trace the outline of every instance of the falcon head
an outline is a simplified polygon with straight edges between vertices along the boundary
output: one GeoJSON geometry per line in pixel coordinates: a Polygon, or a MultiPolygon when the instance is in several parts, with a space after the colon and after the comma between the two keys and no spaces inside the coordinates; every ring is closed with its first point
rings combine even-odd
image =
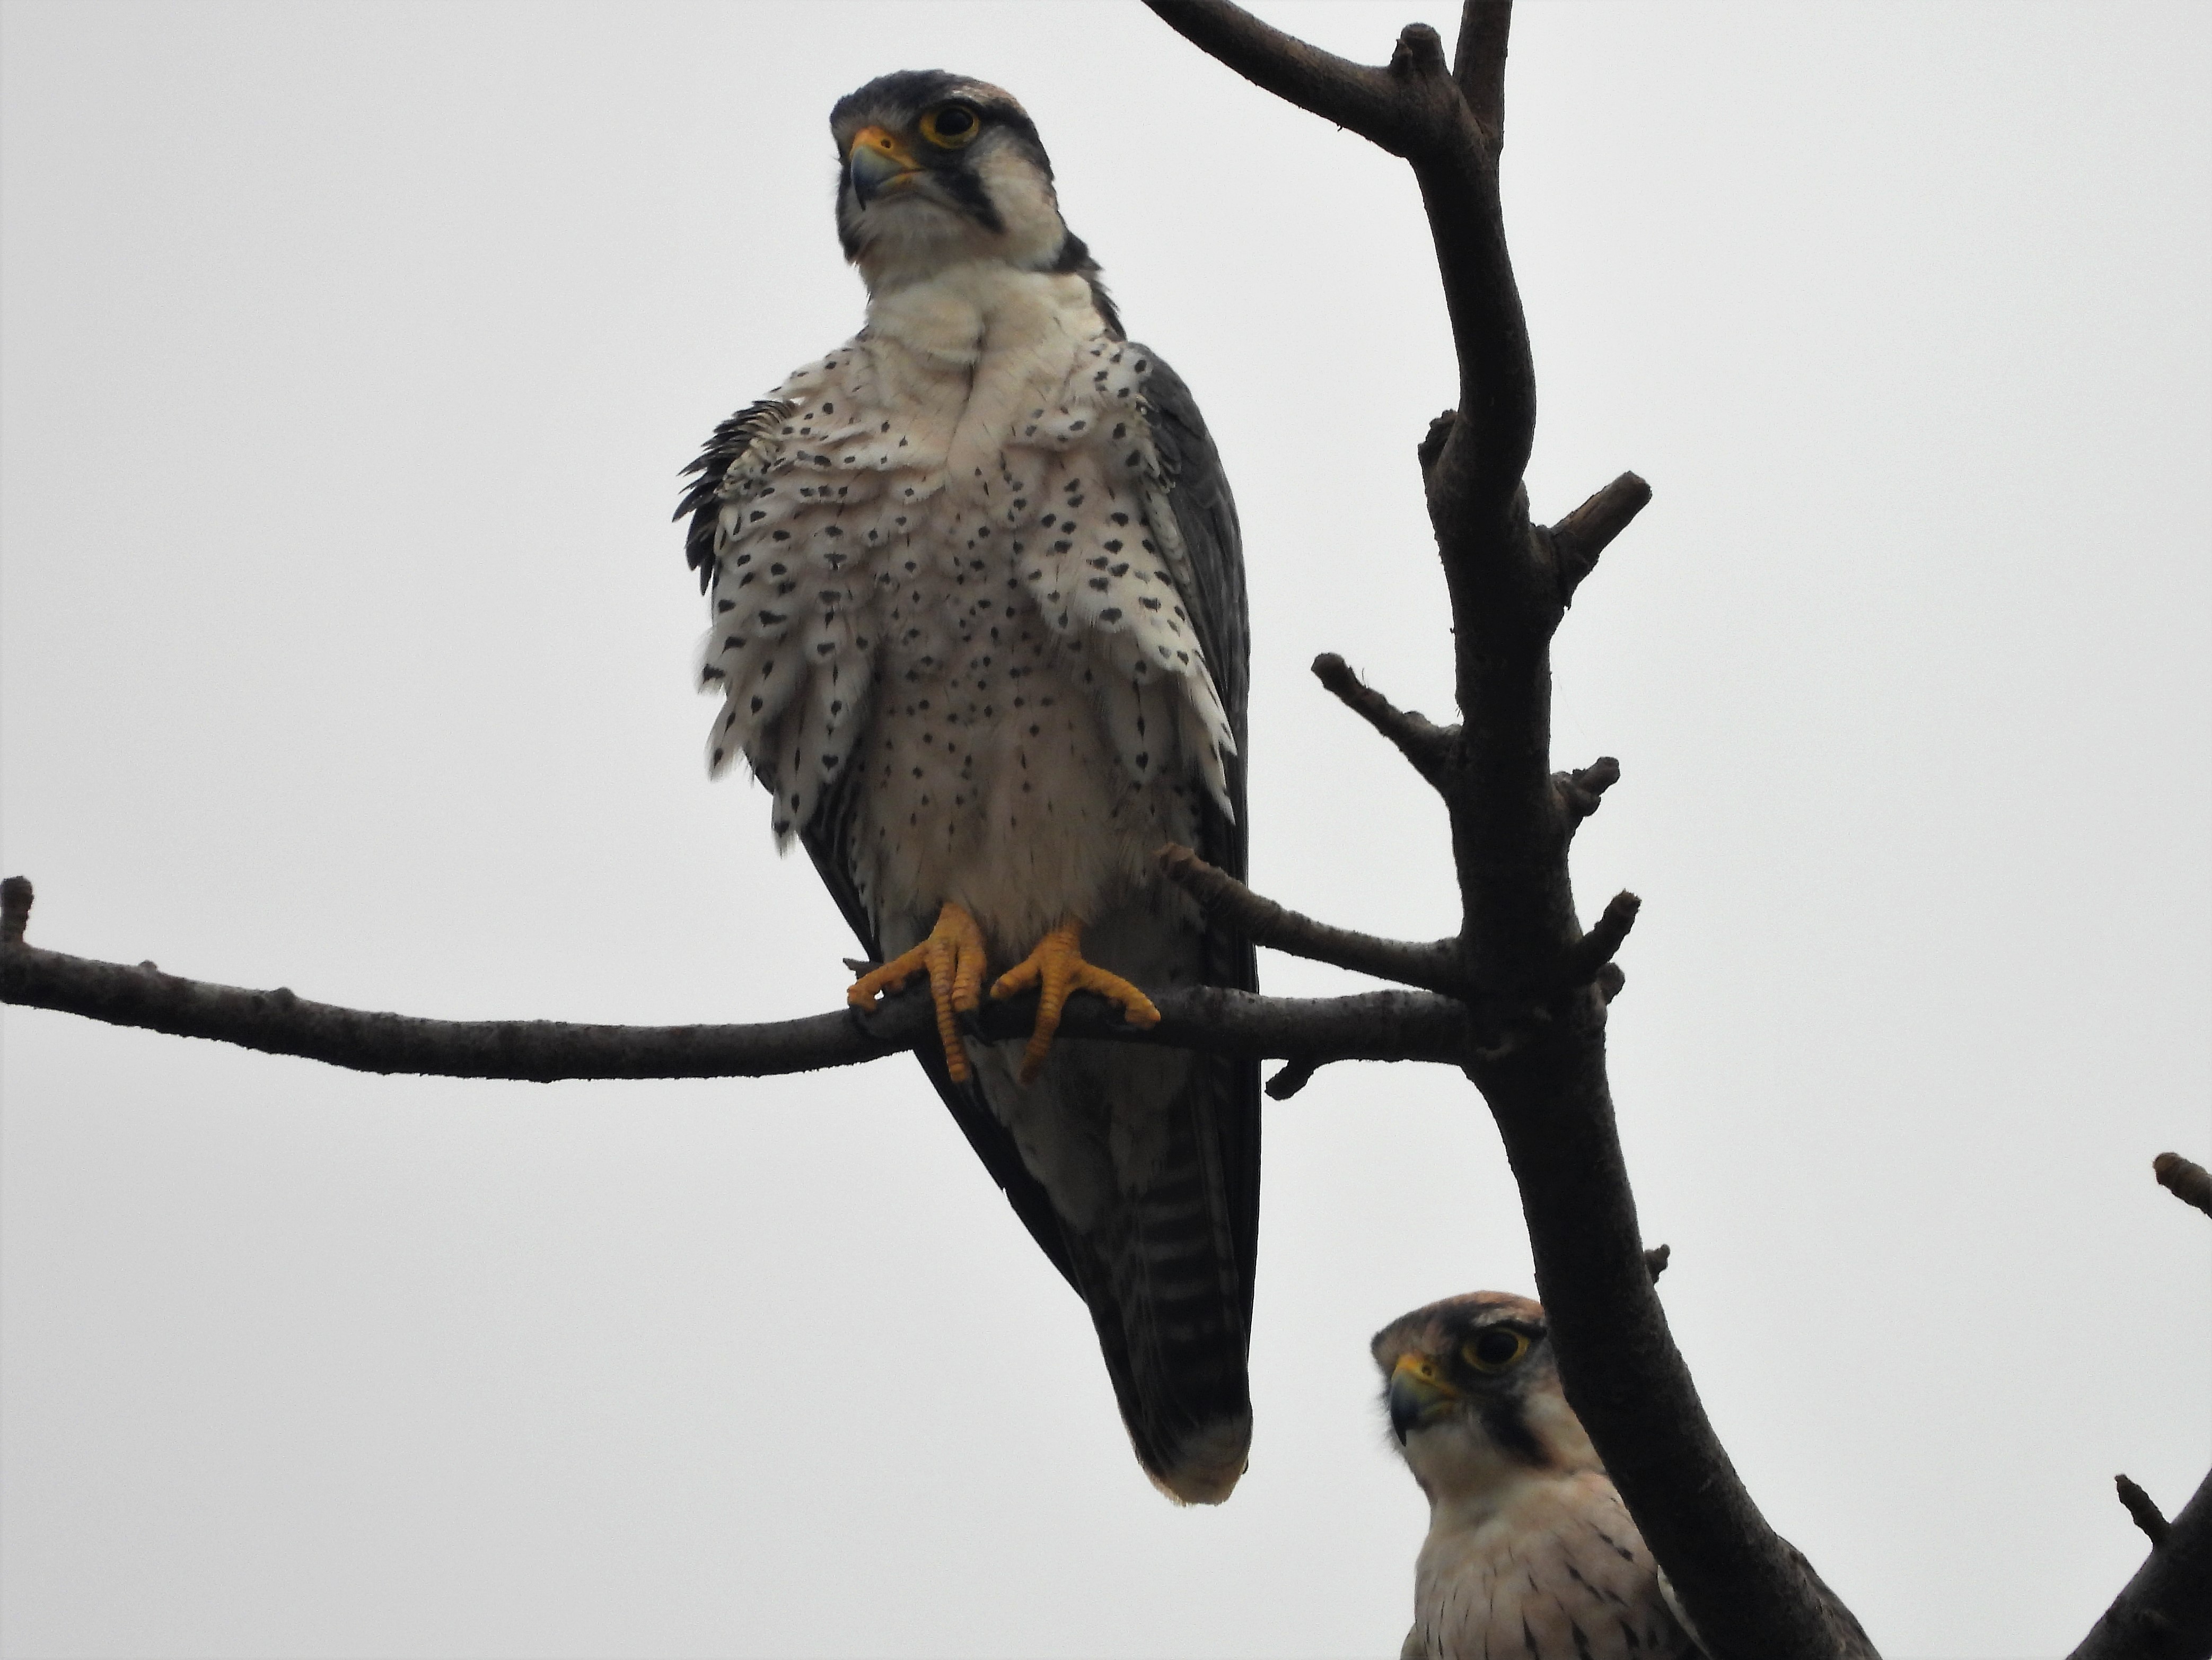
{"type": "Polygon", "coordinates": [[[1383,1401],[1401,1456],[1432,1504],[1473,1498],[1534,1475],[1561,1475],[1601,1467],[1582,1426],[1565,1398],[1540,1304],[1508,1292],[1479,1292],[1443,1300],[1400,1317],[1375,1336],[1370,1350],[1384,1379],[1383,1401]]]}
{"type": "Polygon", "coordinates": [[[1095,280],[1096,267],[1083,243],[1068,231],[1060,214],[1050,163],[1033,122],[1012,95],[988,83],[939,70],[906,70],[877,78],[841,100],[831,112],[831,127],[842,167],[836,219],[846,257],[859,267],[872,293],[926,279],[953,264],[999,263],[1024,271],[1073,273],[1095,280]]]}

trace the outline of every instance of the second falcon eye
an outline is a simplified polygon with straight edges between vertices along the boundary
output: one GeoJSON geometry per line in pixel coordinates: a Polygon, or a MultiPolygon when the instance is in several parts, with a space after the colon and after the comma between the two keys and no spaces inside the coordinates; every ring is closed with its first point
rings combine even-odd
{"type": "Polygon", "coordinates": [[[1467,1360],[1479,1371],[1492,1372],[1501,1371],[1522,1357],[1530,1347],[1528,1339],[1521,1333],[1503,1326],[1487,1329],[1466,1344],[1462,1351],[1467,1360]]]}
{"type": "Polygon", "coordinates": [[[945,148],[958,148],[970,143],[980,133],[981,123],[975,112],[963,104],[949,104],[925,115],[921,125],[921,135],[933,143],[945,148]]]}

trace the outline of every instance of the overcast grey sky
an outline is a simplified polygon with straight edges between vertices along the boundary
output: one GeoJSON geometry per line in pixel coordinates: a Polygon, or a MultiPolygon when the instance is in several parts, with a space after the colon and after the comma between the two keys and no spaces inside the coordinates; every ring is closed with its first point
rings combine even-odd
{"type": "MultiPolygon", "coordinates": [[[[1452,377],[1419,204],[1402,165],[1249,88],[1133,5],[132,6],[10,1],[0,13],[1,860],[40,885],[33,938],[55,948],[418,1014],[674,1021],[782,1017],[834,1006],[850,942],[804,862],[777,860],[756,787],[705,782],[688,654],[702,613],[668,519],[678,469],[716,420],[853,331],[862,302],[832,233],[830,104],[885,70],[939,65],[998,81],[1028,103],[1134,333],[1175,362],[1206,407],[1243,504],[1255,617],[1251,868],[1262,891],[1352,927],[1433,937],[1455,916],[1441,816],[1401,763],[1304,673],[1336,649],[1406,703],[1449,708],[1449,643],[1411,452],[1452,377]]],[[[1542,389],[1532,495],[1547,518],[1630,466],[1657,496],[1583,589],[1558,644],[1558,762],[1619,755],[1626,773],[1576,849],[1585,915],[1624,885],[1644,896],[1611,1041],[1624,1134],[1677,1335],[1752,1490],[1899,1659],[2063,1654],[2141,1559],[2112,1473],[2178,1506],[2212,1461],[2212,1237],[2148,1177],[2161,1147],[2212,1155],[2210,746],[2212,12],[2199,5],[1526,5],[1510,72],[1506,204],[1542,389]]],[[[1030,1243],[910,1062],[771,1082],[533,1085],[383,1079],[11,1010],[0,1125],[0,1644],[9,1656],[1352,1654],[1395,1651],[1425,1509],[1386,1446],[1364,1341],[1389,1317],[1453,1291],[1531,1288],[1525,1238],[1495,1134],[1471,1091],[1443,1070],[1339,1067],[1268,1116],[1250,1475],[1220,1511],[1170,1509],[1130,1458],[1084,1310],[1030,1243]]],[[[1419,5],[1263,7],[1310,39],[1375,62],[1419,5]]],[[[1333,990],[1353,977],[1268,957],[1267,989],[1333,990]]]]}

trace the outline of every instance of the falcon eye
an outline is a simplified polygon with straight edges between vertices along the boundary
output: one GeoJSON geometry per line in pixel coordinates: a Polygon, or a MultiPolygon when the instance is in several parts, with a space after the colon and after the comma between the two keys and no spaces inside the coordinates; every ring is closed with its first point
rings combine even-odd
{"type": "Polygon", "coordinates": [[[964,105],[955,103],[944,106],[927,113],[921,121],[920,131],[925,138],[941,148],[957,149],[969,143],[980,134],[981,123],[975,112],[964,105]]]}
{"type": "Polygon", "coordinates": [[[1498,1326],[1485,1330],[1466,1344],[1461,1352],[1467,1361],[1479,1371],[1498,1372],[1522,1359],[1531,1345],[1527,1335],[1507,1327],[1498,1326]]]}

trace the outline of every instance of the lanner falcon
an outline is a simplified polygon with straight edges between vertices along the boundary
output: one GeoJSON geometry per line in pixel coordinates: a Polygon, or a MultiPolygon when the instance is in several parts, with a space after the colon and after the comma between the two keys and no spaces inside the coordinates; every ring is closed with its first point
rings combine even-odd
{"type": "Polygon", "coordinates": [[[1478,1291],[1404,1315],[1372,1339],[1394,1437],[1431,1506],[1431,1526],[1416,1562],[1414,1621],[1403,1643],[1401,1660],[1475,1660],[1495,1655],[1532,1660],[1698,1660],[1704,1654],[1678,1620],[1654,1560],[1564,1394],[1540,1304],[1509,1293],[1478,1291]]]}
{"type": "Polygon", "coordinates": [[[696,674],[723,699],[708,745],[714,774],[742,756],[772,796],[775,836],[802,842],[877,967],[850,989],[855,1006],[926,976],[942,1043],[921,1061],[963,1132],[1040,1245],[1088,1304],[1127,1428],[1145,1470],[1179,1501],[1219,1503],[1244,1468],[1251,1430],[1246,1363],[1257,1231],[1260,1126],[1257,1065],[1151,1046],[1052,1043],[1066,995],[1096,992],[1138,1026],[1159,1019],[1141,987],[1255,986],[1254,954],[1157,874],[1155,852],[1176,841],[1242,874],[1248,623],[1237,516],[1216,452],[1187,388],[1152,350],[1127,340],[1085,244],[1066,228],[1036,127],[1008,93],[955,74],[909,70],[870,82],[834,107],[839,237],[870,293],[864,329],[715,430],[679,512],[712,611],[696,674]],[[1033,1037],[1018,1054],[969,1039],[961,1027],[994,968],[994,998],[1041,990],[1033,1037]]]}

